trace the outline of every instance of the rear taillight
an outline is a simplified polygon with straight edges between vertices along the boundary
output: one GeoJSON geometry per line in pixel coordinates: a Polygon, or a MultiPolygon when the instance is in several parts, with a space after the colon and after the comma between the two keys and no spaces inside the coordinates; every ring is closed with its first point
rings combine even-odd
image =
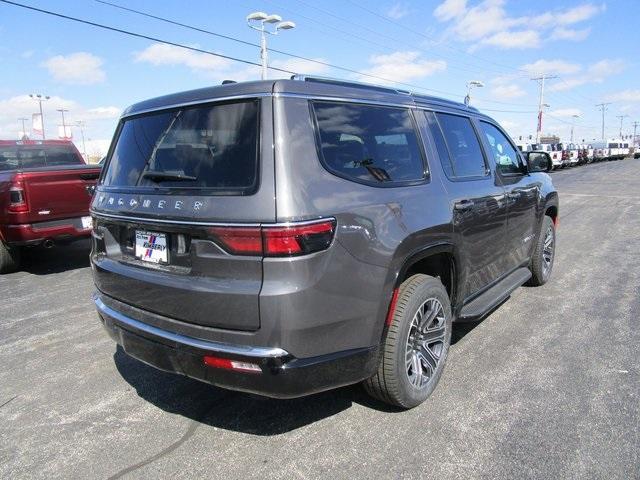
{"type": "Polygon", "coordinates": [[[209,367],[231,370],[247,373],[261,373],[262,371],[261,367],[257,364],[253,363],[211,356],[204,356],[203,359],[204,364],[209,367]]]}
{"type": "Polygon", "coordinates": [[[260,227],[239,227],[229,226],[213,227],[209,229],[216,242],[229,253],[237,255],[264,256],[293,256],[307,254],[327,249],[331,244],[335,231],[335,219],[327,219],[308,223],[293,223],[285,225],[272,226],[264,225],[260,227]]]}
{"type": "Polygon", "coordinates": [[[22,184],[16,181],[9,189],[9,202],[8,211],[12,213],[20,213],[28,211],[28,205],[25,191],[22,184]]]}

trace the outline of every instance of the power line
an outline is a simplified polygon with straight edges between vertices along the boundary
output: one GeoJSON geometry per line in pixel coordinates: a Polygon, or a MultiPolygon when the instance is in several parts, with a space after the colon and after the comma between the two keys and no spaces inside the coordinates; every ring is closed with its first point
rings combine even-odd
{"type": "MultiPolygon", "coordinates": [[[[442,41],[437,41],[432,37],[420,31],[414,29],[402,23],[387,17],[352,0],[347,0],[348,2],[365,11],[392,24],[396,25],[406,30],[431,41],[436,41],[436,44],[442,45],[442,41]]],[[[501,67],[505,69],[514,70],[526,74],[530,72],[511,66],[503,64],[490,60],[474,55],[473,57],[485,62],[501,67]]],[[[446,47],[464,54],[471,56],[471,54],[463,49],[448,45],[443,45],[446,47]]]]}
{"type": "MultiPolygon", "coordinates": [[[[255,62],[217,53],[210,51],[177,43],[138,33],[74,17],[62,14],[7,0],[0,0],[0,2],[57,17],[115,32],[160,43],[178,47],[201,53],[256,66],[260,66],[260,64],[255,62]]],[[[269,67],[270,69],[291,74],[295,74],[295,72],[276,67],[269,67]]]]}
{"type": "MultiPolygon", "coordinates": [[[[331,68],[387,82],[391,82],[418,90],[432,92],[457,97],[457,93],[448,92],[424,87],[413,84],[405,83],[389,79],[333,64],[319,60],[291,53],[286,51],[271,48],[268,50],[279,54],[322,65],[331,68]]],[[[253,47],[260,48],[259,44],[254,43],[242,40],[231,36],[220,34],[216,32],[180,22],[146,12],[141,11],[103,0],[95,0],[96,2],[153,19],[182,27],[188,29],[222,38],[253,47]]],[[[498,104],[517,106],[530,106],[525,104],[515,104],[511,102],[505,102],[494,100],[479,100],[481,101],[498,104]]]]}

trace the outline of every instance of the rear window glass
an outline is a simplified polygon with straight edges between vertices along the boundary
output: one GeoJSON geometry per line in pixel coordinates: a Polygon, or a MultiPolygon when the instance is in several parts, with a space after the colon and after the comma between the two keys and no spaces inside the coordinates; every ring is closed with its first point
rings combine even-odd
{"type": "Polygon", "coordinates": [[[323,161],[326,168],[339,176],[364,183],[381,184],[403,183],[420,181],[425,178],[425,167],[413,121],[408,109],[371,106],[365,105],[328,102],[313,102],[313,108],[316,118],[323,161]]]}
{"type": "Polygon", "coordinates": [[[63,145],[57,146],[29,145],[12,145],[10,146],[0,146],[0,171],[4,171],[27,168],[37,168],[53,166],[80,165],[85,163],[72,147],[63,145]]]}
{"type": "Polygon", "coordinates": [[[258,154],[258,100],[240,102],[181,108],[131,118],[123,122],[103,180],[103,185],[115,187],[133,187],[203,189],[233,194],[250,194],[257,188],[258,154]]]}

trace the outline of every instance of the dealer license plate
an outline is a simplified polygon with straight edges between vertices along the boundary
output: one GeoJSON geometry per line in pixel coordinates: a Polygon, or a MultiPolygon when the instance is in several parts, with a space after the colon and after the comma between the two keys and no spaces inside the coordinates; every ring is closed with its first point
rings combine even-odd
{"type": "Polygon", "coordinates": [[[141,260],[153,263],[168,263],[168,259],[166,234],[153,232],[141,231],[136,231],[135,256],[141,260]]]}

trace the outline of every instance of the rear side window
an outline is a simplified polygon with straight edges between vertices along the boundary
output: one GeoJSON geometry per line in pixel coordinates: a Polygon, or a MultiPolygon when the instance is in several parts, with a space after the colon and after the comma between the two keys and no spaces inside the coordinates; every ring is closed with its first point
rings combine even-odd
{"type": "Polygon", "coordinates": [[[317,124],[321,155],[325,167],[334,174],[358,182],[377,185],[384,184],[403,184],[422,181],[426,175],[425,167],[414,124],[409,109],[329,102],[313,102],[312,106],[317,124]]]}
{"type": "Polygon", "coordinates": [[[240,194],[252,194],[257,186],[259,124],[258,126],[259,108],[257,100],[174,109],[126,119],[122,125],[103,180],[104,185],[114,187],[171,188],[209,190],[213,193],[240,194]]]}
{"type": "Polygon", "coordinates": [[[455,115],[440,113],[435,113],[447,146],[449,155],[450,165],[444,168],[447,173],[451,172],[450,177],[459,178],[486,176],[487,172],[483,154],[475,131],[469,118],[455,115]]]}
{"type": "Polygon", "coordinates": [[[85,163],[72,147],[63,145],[57,146],[27,145],[13,145],[9,146],[0,146],[0,171],[3,171],[26,168],[37,168],[53,166],[59,166],[80,165],[85,163]]]}

